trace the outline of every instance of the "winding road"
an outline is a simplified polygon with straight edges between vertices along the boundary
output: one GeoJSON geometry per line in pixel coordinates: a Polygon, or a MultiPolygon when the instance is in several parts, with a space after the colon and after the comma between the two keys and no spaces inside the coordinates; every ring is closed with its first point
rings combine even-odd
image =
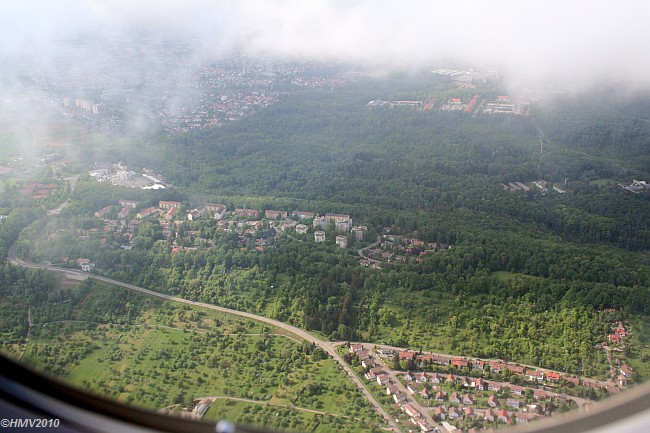
{"type": "Polygon", "coordinates": [[[27,262],[16,257],[15,244],[10,247],[8,254],[8,260],[15,265],[35,269],[44,269],[59,272],[71,276],[76,279],[84,279],[91,278],[135,291],[167,300],[205,308],[262,322],[284,330],[318,346],[332,357],[343,369],[373,407],[384,419],[392,431],[397,432],[401,431],[392,418],[379,403],[337,352],[336,347],[339,343],[323,341],[301,329],[276,320],[250,313],[190,300],[157,292],[130,284],[78,270],[57,267],[51,265],[39,264],[27,262]]]}

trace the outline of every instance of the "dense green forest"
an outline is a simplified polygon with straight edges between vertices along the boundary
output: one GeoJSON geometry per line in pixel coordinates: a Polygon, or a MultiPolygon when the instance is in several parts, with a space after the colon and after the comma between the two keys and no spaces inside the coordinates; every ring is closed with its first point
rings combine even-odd
{"type": "MultiPolygon", "coordinates": [[[[532,103],[529,116],[483,115],[397,107],[367,107],[369,100],[450,98],[446,83],[423,77],[393,77],[389,79],[360,80],[337,92],[307,92],[287,97],[254,115],[218,128],[147,140],[135,152],[120,148],[113,152],[131,165],[156,167],[176,189],[163,192],[126,191],[82,178],[61,215],[31,225],[18,241],[19,251],[32,260],[52,260],[59,256],[92,258],[100,272],[156,290],[206,302],[256,312],[301,326],[335,339],[359,339],[467,355],[506,358],[570,372],[602,377],[607,369],[603,355],[593,347],[606,337],[609,324],[600,311],[614,307],[622,319],[644,321],[650,311],[650,194],[625,192],[618,184],[630,184],[633,179],[650,180],[650,123],[646,118],[649,95],[617,98],[612,90],[575,96],[563,95],[532,103]],[[222,232],[212,220],[179,223],[174,238],[164,238],[157,220],[144,220],[137,231],[131,252],[120,249],[121,235],[104,236],[103,248],[92,234],[81,240],[69,234],[76,228],[101,228],[103,224],[92,212],[123,197],[141,200],[143,208],[163,200],[180,200],[187,209],[210,200],[235,207],[345,213],[370,228],[369,241],[388,232],[451,245],[450,249],[424,255],[418,263],[387,264],[380,270],[360,266],[354,252],[284,234],[262,251],[238,246],[236,234],[222,232]],[[548,181],[549,190],[505,191],[502,183],[548,181]],[[171,241],[198,248],[172,254],[171,241]]],[[[647,353],[628,353],[629,361],[642,376],[648,376],[647,353]]]]}

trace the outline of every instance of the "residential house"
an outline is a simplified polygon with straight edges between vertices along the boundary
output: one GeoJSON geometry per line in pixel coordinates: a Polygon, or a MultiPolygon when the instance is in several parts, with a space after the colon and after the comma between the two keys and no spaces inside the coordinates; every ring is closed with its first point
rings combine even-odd
{"type": "Polygon", "coordinates": [[[416,357],[417,353],[413,351],[400,351],[398,355],[400,360],[414,360],[416,357]]]}
{"type": "Polygon", "coordinates": [[[265,214],[265,218],[270,219],[283,219],[287,218],[288,214],[288,213],[284,211],[270,210],[266,210],[264,216],[265,214]]]}
{"type": "Polygon", "coordinates": [[[327,222],[326,218],[318,216],[313,219],[312,224],[313,228],[317,229],[316,228],[324,230],[326,228],[327,222]]]}
{"type": "Polygon", "coordinates": [[[356,352],[357,358],[361,361],[367,360],[371,358],[371,355],[369,351],[364,349],[365,350],[363,350],[356,352]]]}
{"type": "Polygon", "coordinates": [[[351,231],[354,236],[356,240],[363,240],[364,236],[367,231],[367,226],[355,226],[353,227],[352,227],[351,231]]]}
{"type": "Polygon", "coordinates": [[[176,201],[159,201],[159,208],[161,209],[168,210],[173,208],[177,208],[181,206],[181,203],[176,201]]]}
{"type": "Polygon", "coordinates": [[[297,224],[295,227],[296,233],[299,234],[306,234],[308,230],[308,226],[303,224],[297,224]]]}
{"type": "Polygon", "coordinates": [[[530,381],[533,381],[540,382],[544,381],[545,375],[543,371],[536,371],[528,370],[525,375],[526,379],[530,381]]]}
{"type": "Polygon", "coordinates": [[[365,348],[363,344],[351,344],[348,350],[350,354],[351,353],[356,353],[365,350],[365,348]]]}
{"type": "Polygon", "coordinates": [[[314,232],[314,241],[317,242],[323,242],[326,240],[326,236],[324,231],[321,231],[319,230],[314,232]]]}
{"type": "Polygon", "coordinates": [[[109,205],[95,212],[94,215],[98,218],[102,218],[112,210],[113,206],[114,205],[109,205]]]}
{"type": "Polygon", "coordinates": [[[401,407],[401,408],[409,417],[413,418],[418,419],[422,417],[422,414],[410,404],[407,404],[401,407]]]}
{"type": "Polygon", "coordinates": [[[423,372],[419,373],[414,373],[413,375],[416,382],[421,383],[426,383],[427,381],[427,374],[423,372]]]}
{"type": "Polygon", "coordinates": [[[494,408],[499,406],[499,401],[496,395],[494,394],[493,394],[488,397],[487,404],[489,407],[494,408]]]}
{"type": "Polygon", "coordinates": [[[399,392],[400,393],[393,394],[393,399],[395,403],[395,404],[399,404],[405,402],[407,398],[406,394],[399,392]]]}
{"type": "Polygon", "coordinates": [[[126,219],[128,216],[132,207],[130,206],[124,206],[118,214],[118,219],[126,219]]]}
{"type": "Polygon", "coordinates": [[[277,224],[277,228],[283,232],[294,228],[298,223],[293,220],[287,219],[277,224]]]}
{"type": "Polygon", "coordinates": [[[561,374],[557,372],[549,371],[547,371],[546,374],[546,379],[549,381],[557,382],[558,381],[561,379],[561,374]]]}
{"type": "Polygon", "coordinates": [[[488,409],[484,411],[483,416],[485,421],[490,422],[494,422],[495,420],[496,419],[494,410],[490,409],[488,409]]]}
{"type": "Polygon", "coordinates": [[[407,385],[407,390],[412,394],[417,393],[417,387],[412,383],[411,383],[407,385]]]}
{"type": "Polygon", "coordinates": [[[250,226],[253,230],[252,234],[253,233],[255,232],[253,231],[264,227],[264,223],[261,221],[254,221],[250,223],[250,226]]]}
{"type": "Polygon", "coordinates": [[[468,367],[469,363],[469,361],[465,358],[454,358],[452,361],[452,365],[453,365],[460,369],[460,368],[464,368],[468,367]]]}
{"type": "Polygon", "coordinates": [[[496,373],[500,373],[504,370],[506,369],[506,364],[501,362],[494,361],[490,361],[489,363],[490,369],[491,372],[496,373]]]}
{"type": "Polygon", "coordinates": [[[211,203],[208,203],[204,205],[204,210],[213,214],[214,218],[214,219],[219,220],[223,219],[225,215],[226,211],[226,206],[222,204],[211,203]]]}
{"type": "Polygon", "coordinates": [[[531,418],[531,414],[527,413],[517,413],[515,414],[516,418],[516,423],[519,424],[527,424],[528,422],[531,418]]]}
{"type": "Polygon", "coordinates": [[[154,207],[150,207],[148,208],[140,211],[136,214],[136,218],[141,219],[142,219],[153,214],[153,213],[157,212],[157,209],[154,207]]]}
{"type": "Polygon", "coordinates": [[[365,376],[368,380],[372,380],[376,379],[377,375],[384,373],[384,371],[382,367],[378,366],[376,367],[370,368],[370,369],[365,375],[365,376]]]}
{"type": "Polygon", "coordinates": [[[339,214],[331,214],[327,213],[325,216],[326,222],[334,222],[337,231],[348,232],[352,227],[352,220],[349,215],[339,214]]]}
{"type": "Polygon", "coordinates": [[[425,353],[421,354],[416,355],[416,361],[418,365],[428,365],[432,364],[433,359],[433,355],[429,353],[425,353]]]}
{"type": "Polygon", "coordinates": [[[131,200],[120,199],[118,203],[119,203],[120,206],[125,207],[129,207],[133,209],[135,209],[137,206],[139,202],[131,200]]]}
{"type": "Polygon", "coordinates": [[[426,387],[420,392],[420,397],[425,400],[430,398],[430,395],[426,387]]]}
{"type": "Polygon", "coordinates": [[[347,241],[347,236],[341,235],[337,235],[335,241],[337,246],[338,246],[341,248],[346,248],[348,240],[347,241]]]}
{"type": "Polygon", "coordinates": [[[488,385],[486,381],[481,378],[480,378],[474,382],[474,385],[475,389],[482,391],[482,390],[486,390],[488,385]]]}
{"type": "Polygon", "coordinates": [[[462,400],[462,399],[459,393],[457,392],[453,392],[455,393],[452,393],[449,399],[450,402],[460,404],[462,400]]]}
{"type": "Polygon", "coordinates": [[[307,212],[295,210],[291,214],[292,218],[296,218],[300,220],[310,219],[315,217],[315,213],[311,212],[307,212]]]}
{"type": "Polygon", "coordinates": [[[173,220],[175,217],[178,211],[178,207],[171,207],[173,208],[169,208],[165,214],[164,218],[167,220],[173,220]]]}
{"type": "Polygon", "coordinates": [[[187,215],[187,219],[190,221],[194,221],[198,220],[203,216],[205,209],[203,206],[194,209],[190,211],[187,215]]]}
{"type": "Polygon", "coordinates": [[[247,218],[251,218],[255,219],[259,218],[260,214],[259,210],[252,209],[236,208],[235,211],[235,215],[239,217],[247,218]]]}
{"type": "Polygon", "coordinates": [[[475,404],[475,401],[473,397],[468,393],[464,395],[463,394],[462,403],[465,405],[471,405],[475,404]]]}
{"type": "Polygon", "coordinates": [[[439,390],[435,395],[435,400],[439,401],[443,401],[447,398],[447,394],[445,391],[439,390]]]}
{"type": "Polygon", "coordinates": [[[471,418],[475,418],[476,416],[474,409],[475,408],[470,407],[466,407],[464,408],[463,409],[463,414],[465,418],[466,419],[471,418]]]}
{"type": "Polygon", "coordinates": [[[621,338],[619,334],[610,334],[608,337],[608,341],[612,344],[618,344],[621,342],[621,338]]]}
{"type": "Polygon", "coordinates": [[[536,389],[533,392],[533,397],[537,400],[546,400],[548,397],[548,395],[544,390],[536,389]]]}
{"type": "Polygon", "coordinates": [[[471,365],[472,369],[483,370],[487,362],[479,359],[474,359],[472,360],[471,361],[471,365]]]}
{"type": "Polygon", "coordinates": [[[390,381],[390,377],[386,374],[378,374],[376,377],[376,379],[377,383],[381,386],[388,384],[390,381]]]}
{"type": "Polygon", "coordinates": [[[439,421],[441,421],[445,420],[447,416],[447,412],[445,408],[446,407],[440,406],[435,409],[434,414],[434,418],[439,421]]]}
{"type": "Polygon", "coordinates": [[[497,413],[497,419],[499,422],[508,424],[511,422],[509,413],[505,410],[499,410],[497,413]]]}
{"type": "Polygon", "coordinates": [[[513,408],[518,409],[520,406],[520,402],[518,399],[512,398],[508,398],[506,402],[506,405],[513,408]]]}
{"type": "Polygon", "coordinates": [[[525,369],[523,366],[511,364],[508,364],[507,367],[508,370],[513,374],[523,375],[525,369]]]}
{"type": "Polygon", "coordinates": [[[525,390],[525,388],[517,385],[510,385],[510,390],[512,394],[519,395],[519,396],[524,394],[525,390]]]}
{"type": "Polygon", "coordinates": [[[418,419],[417,422],[418,426],[420,427],[421,433],[429,433],[435,431],[433,427],[429,425],[427,421],[423,419],[418,419]]]}
{"type": "Polygon", "coordinates": [[[434,384],[438,384],[442,382],[442,377],[437,373],[432,373],[434,374],[429,377],[429,382],[434,384]]]}
{"type": "Polygon", "coordinates": [[[449,409],[447,417],[451,420],[461,419],[463,416],[463,415],[459,408],[458,410],[457,408],[452,406],[449,409]]]}
{"type": "Polygon", "coordinates": [[[452,374],[450,373],[446,378],[445,382],[446,381],[448,383],[455,383],[456,381],[456,377],[452,374]]]}

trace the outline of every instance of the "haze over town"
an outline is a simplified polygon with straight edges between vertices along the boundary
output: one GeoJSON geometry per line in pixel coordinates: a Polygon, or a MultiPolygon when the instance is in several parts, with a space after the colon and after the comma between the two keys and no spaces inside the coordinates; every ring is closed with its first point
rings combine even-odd
{"type": "MultiPolygon", "coordinates": [[[[141,38],[143,33],[166,40],[192,40],[192,55],[200,62],[236,53],[253,56],[272,56],[295,59],[322,60],[328,62],[349,62],[373,72],[447,66],[451,61],[462,67],[490,67],[498,69],[513,82],[529,85],[542,82],[580,89],[597,82],[622,83],[635,87],[650,85],[650,60],[643,54],[648,35],[647,18],[650,14],[650,4],[637,0],[614,4],[607,0],[523,2],[509,0],[453,2],[410,0],[400,2],[384,1],[318,1],[278,0],[255,2],[189,0],[184,2],[147,0],[135,2],[119,0],[68,0],[54,3],[31,0],[3,2],[0,6],[0,51],[5,72],[20,63],[33,62],[52,67],[52,60],[61,54],[72,37],[87,43],[96,40],[111,40],[117,46],[123,36],[141,38]]],[[[3,82],[16,85],[6,74],[3,82]]],[[[106,53],[100,50],[93,53],[99,56],[106,53]]],[[[94,59],[85,58],[89,66],[94,59]]]]}

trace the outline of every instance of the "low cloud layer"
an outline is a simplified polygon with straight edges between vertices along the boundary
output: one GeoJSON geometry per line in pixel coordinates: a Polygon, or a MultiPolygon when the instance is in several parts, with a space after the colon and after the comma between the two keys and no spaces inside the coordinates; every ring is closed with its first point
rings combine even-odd
{"type": "Polygon", "coordinates": [[[411,69],[421,67],[438,67],[451,59],[461,66],[498,68],[507,76],[519,80],[542,80],[577,86],[603,81],[650,87],[650,63],[645,46],[650,37],[650,2],[639,0],[617,2],[600,0],[576,1],[469,0],[458,2],[431,0],[266,0],[262,1],[188,0],[181,2],[174,0],[62,0],[58,2],[31,0],[11,0],[0,5],[0,54],[40,57],[46,59],[57,52],[59,39],[82,34],[86,37],[118,35],[122,32],[144,31],[166,38],[186,38],[196,40],[196,54],[208,58],[238,52],[248,54],[317,59],[326,61],[349,62],[380,69],[411,69]]]}

